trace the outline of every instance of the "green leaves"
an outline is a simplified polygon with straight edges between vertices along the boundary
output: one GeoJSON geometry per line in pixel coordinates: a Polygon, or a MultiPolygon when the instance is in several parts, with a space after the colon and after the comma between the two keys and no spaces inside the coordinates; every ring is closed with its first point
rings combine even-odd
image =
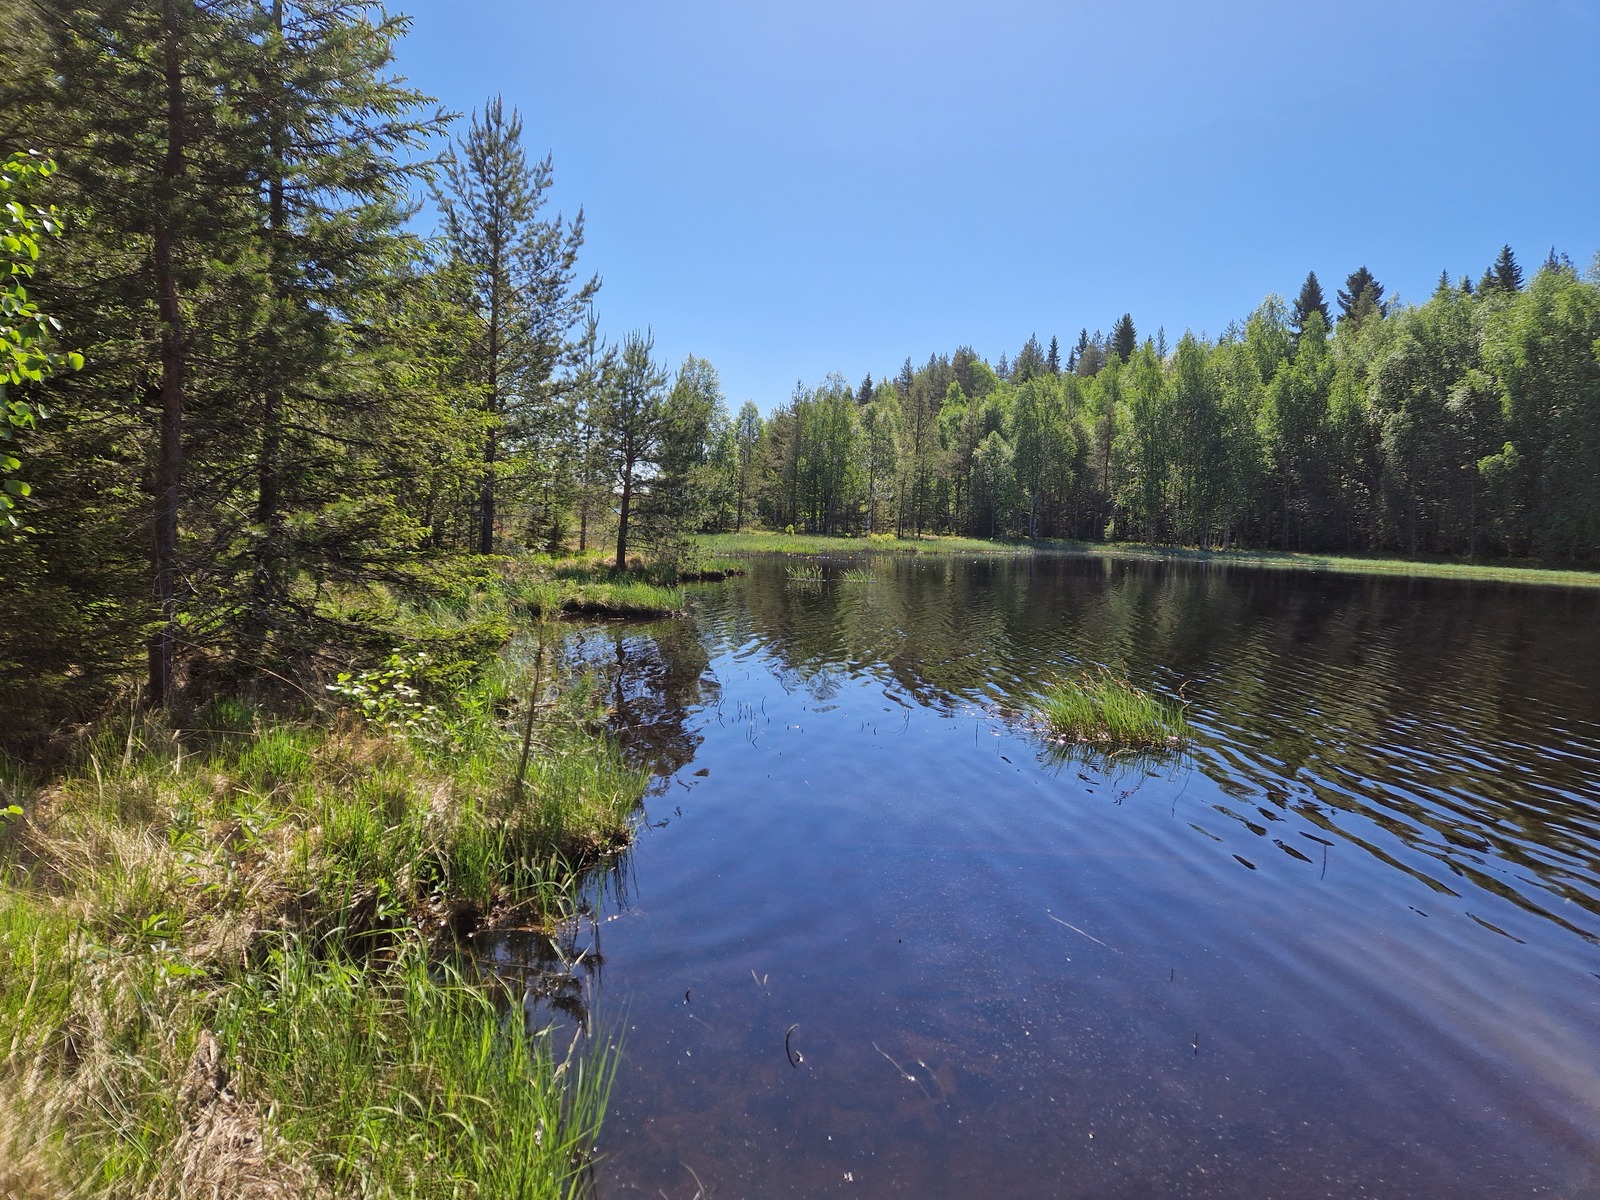
{"type": "MultiPolygon", "coordinates": [[[[60,322],[44,313],[29,298],[21,279],[31,277],[41,253],[39,235],[59,237],[63,229],[55,208],[28,207],[13,198],[0,207],[5,222],[0,225],[0,442],[15,442],[17,434],[34,429],[44,414],[42,407],[7,395],[9,387],[41,383],[51,374],[62,369],[77,371],[83,366],[83,356],[76,352],[59,353],[48,346],[52,335],[60,329],[60,322]]],[[[0,167],[0,193],[10,192],[55,173],[53,161],[32,151],[10,155],[0,167]]],[[[15,513],[16,501],[31,494],[30,485],[9,475],[23,465],[15,455],[0,451],[0,517],[13,527],[20,525],[15,513]]]]}

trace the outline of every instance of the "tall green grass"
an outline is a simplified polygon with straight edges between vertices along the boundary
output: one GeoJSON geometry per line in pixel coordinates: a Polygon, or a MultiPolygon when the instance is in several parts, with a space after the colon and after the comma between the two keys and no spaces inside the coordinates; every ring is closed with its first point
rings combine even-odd
{"type": "Polygon", "coordinates": [[[164,938],[107,942],[83,932],[59,907],[0,894],[0,1050],[0,1195],[16,1200],[63,1196],[507,1196],[567,1200],[581,1192],[615,1069],[616,1051],[528,1030],[518,998],[459,974],[432,958],[416,933],[406,934],[381,957],[329,954],[290,934],[274,934],[254,961],[219,978],[164,938]]]}
{"type": "Polygon", "coordinates": [[[146,715],[108,722],[81,742],[73,768],[41,787],[10,770],[3,786],[25,813],[0,820],[0,1196],[358,1195],[571,1197],[580,1189],[613,1070],[610,1051],[569,1057],[523,1029],[520,1007],[495,982],[461,975],[430,950],[446,928],[504,918],[557,922],[579,905],[583,871],[626,845],[647,779],[603,735],[602,699],[586,681],[557,680],[548,637],[522,638],[453,697],[431,658],[398,652],[338,682],[339,716],[273,713],[228,700],[206,706],[179,732],[146,715]]]}
{"type": "Polygon", "coordinates": [[[277,1129],[287,1141],[308,1148],[308,1157],[335,1189],[376,1195],[572,1197],[594,1155],[594,1135],[603,1117],[615,1062],[614,1052],[567,1059],[548,1033],[529,1035],[518,998],[484,989],[432,960],[415,941],[408,941],[381,973],[354,963],[315,957],[294,941],[280,946],[228,996],[216,1015],[216,1037],[230,1060],[239,1063],[240,1080],[281,1116],[277,1129]]]}
{"type": "Polygon", "coordinates": [[[1117,676],[1104,671],[1065,682],[1046,693],[1035,705],[1035,716],[1048,732],[1058,738],[1112,750],[1153,750],[1181,746],[1188,738],[1188,726],[1181,706],[1160,699],[1117,676]]]}

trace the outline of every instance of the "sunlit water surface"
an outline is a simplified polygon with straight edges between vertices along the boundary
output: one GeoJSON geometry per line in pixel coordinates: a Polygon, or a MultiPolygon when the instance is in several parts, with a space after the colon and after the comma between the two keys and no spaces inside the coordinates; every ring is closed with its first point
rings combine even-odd
{"type": "Polygon", "coordinates": [[[599,1196],[736,1197],[1589,1197],[1600,1191],[1600,593],[1061,558],[981,561],[883,557],[827,561],[822,584],[790,582],[783,559],[754,559],[748,578],[694,590],[687,623],[588,631],[570,649],[606,678],[631,747],[661,772],[635,852],[585,936],[582,998],[624,1043],[596,1180],[599,1196]],[[1017,719],[1039,687],[1097,663],[1186,701],[1196,737],[1186,753],[1147,762],[1062,756],[1017,719]]]}

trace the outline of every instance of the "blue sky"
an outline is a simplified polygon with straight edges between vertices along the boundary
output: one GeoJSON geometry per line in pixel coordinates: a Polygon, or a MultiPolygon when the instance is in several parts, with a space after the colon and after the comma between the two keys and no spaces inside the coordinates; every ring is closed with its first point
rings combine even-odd
{"type": "Polygon", "coordinates": [[[397,55],[400,73],[463,114],[497,92],[523,112],[529,153],[554,155],[553,206],[587,214],[584,266],[604,276],[599,316],[612,339],[648,324],[669,367],[693,352],[718,367],[731,408],[752,397],[764,411],[833,370],[856,382],[967,344],[992,361],[1015,352],[1032,331],[1068,344],[1131,311],[1140,333],[1217,332],[1275,291],[1291,299],[1313,268],[1329,296],[1362,263],[1403,299],[1425,300],[1442,268],[1476,277],[1508,241],[1530,275],[1553,244],[1585,266],[1600,248],[1600,10],[1595,0],[1265,0],[938,3],[907,0],[595,0],[557,5],[537,0],[393,0],[414,22],[397,55]]]}

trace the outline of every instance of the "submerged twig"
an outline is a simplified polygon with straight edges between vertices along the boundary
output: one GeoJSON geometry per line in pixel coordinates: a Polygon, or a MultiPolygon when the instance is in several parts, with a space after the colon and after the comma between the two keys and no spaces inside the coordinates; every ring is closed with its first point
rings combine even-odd
{"type": "Polygon", "coordinates": [[[535,658],[533,679],[528,701],[528,710],[524,726],[521,750],[513,791],[513,804],[520,805],[522,798],[526,772],[533,742],[534,727],[541,694],[542,672],[548,635],[548,625],[542,620],[538,624],[539,642],[535,658]]]}
{"type": "Polygon", "coordinates": [[[1057,917],[1052,914],[1046,913],[1050,918],[1093,942],[1100,945],[1117,954],[1122,952],[1103,941],[1089,934],[1076,926],[1057,917]]]}
{"type": "Polygon", "coordinates": [[[915,1084],[930,1101],[935,1100],[932,1095],[916,1076],[906,1071],[899,1063],[873,1041],[871,1045],[892,1065],[905,1081],[915,1084]]]}

